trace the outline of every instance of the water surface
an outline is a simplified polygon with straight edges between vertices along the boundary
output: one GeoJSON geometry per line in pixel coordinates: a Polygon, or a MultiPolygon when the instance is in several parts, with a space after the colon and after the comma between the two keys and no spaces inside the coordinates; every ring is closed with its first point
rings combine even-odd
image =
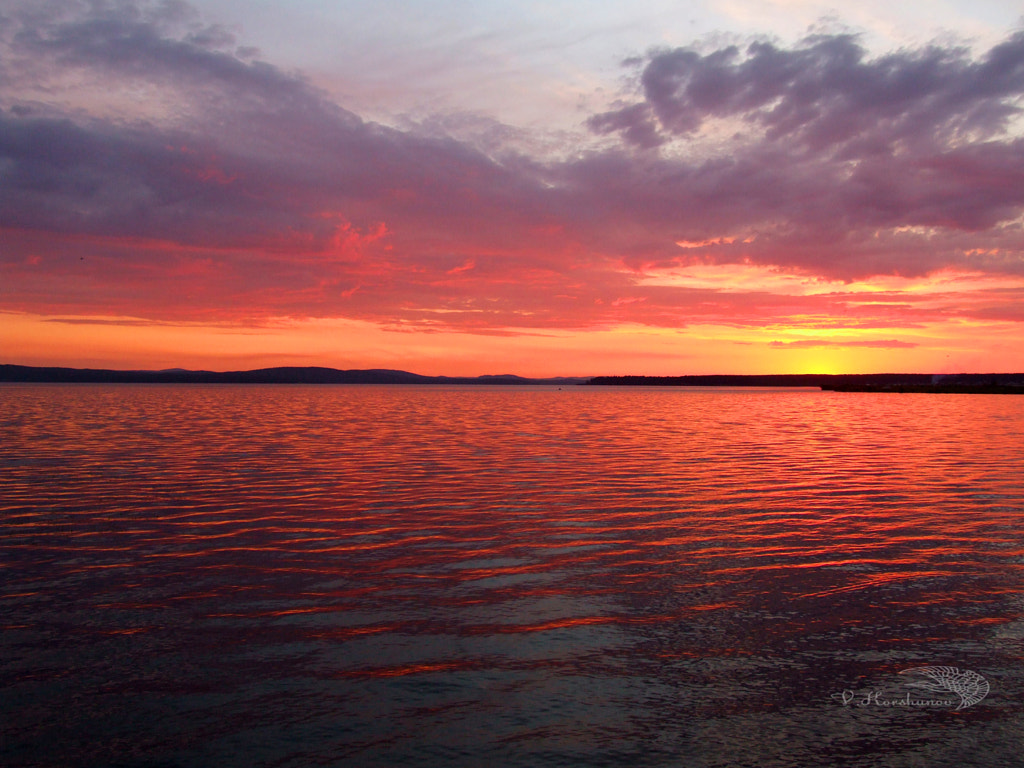
{"type": "Polygon", "coordinates": [[[845,394],[814,391],[612,388],[312,386],[2,385],[0,389],[0,763],[18,766],[473,766],[996,766],[1014,764],[1024,743],[1022,656],[1024,652],[1024,398],[976,395],[845,394]],[[991,685],[985,700],[971,706],[886,706],[841,695],[907,691],[901,670],[937,664],[976,671],[991,685]]]}

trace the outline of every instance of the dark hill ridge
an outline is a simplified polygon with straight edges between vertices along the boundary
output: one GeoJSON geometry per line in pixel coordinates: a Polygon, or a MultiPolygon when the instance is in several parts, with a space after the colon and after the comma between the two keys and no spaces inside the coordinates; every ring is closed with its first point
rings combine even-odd
{"type": "Polygon", "coordinates": [[[425,376],[405,371],[388,369],[344,370],[322,367],[277,367],[246,371],[218,372],[175,369],[156,371],[136,371],[0,365],[0,381],[14,382],[87,383],[301,384],[420,384],[497,385],[572,385],[702,387],[814,387],[837,391],[1015,393],[1024,394],[1024,373],[931,375],[927,374],[856,374],[700,375],[666,377],[654,376],[626,376],[526,378],[511,374],[468,377],[425,376]]]}
{"type": "Polygon", "coordinates": [[[215,383],[238,384],[464,384],[571,385],[585,382],[586,378],[559,377],[555,378],[533,379],[510,375],[496,375],[473,377],[426,376],[399,370],[381,369],[359,370],[340,370],[322,367],[278,367],[244,371],[218,372],[175,369],[158,371],[136,371],[0,365],[0,381],[16,382],[79,383],[188,383],[211,384],[215,383]]]}

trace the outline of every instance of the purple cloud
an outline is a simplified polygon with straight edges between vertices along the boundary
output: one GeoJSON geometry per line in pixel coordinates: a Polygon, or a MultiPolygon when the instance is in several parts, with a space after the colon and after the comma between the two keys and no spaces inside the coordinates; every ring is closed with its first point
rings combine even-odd
{"type": "Polygon", "coordinates": [[[753,42],[743,51],[734,45],[703,55],[686,48],[650,54],[641,77],[644,101],[599,118],[598,127],[612,125],[612,115],[622,115],[622,128],[633,131],[640,120],[648,118],[647,128],[675,135],[691,135],[710,119],[735,117],[763,132],[768,141],[788,140],[801,149],[855,160],[874,153],[895,152],[902,141],[917,147],[999,136],[1020,109],[1013,102],[1024,95],[1024,33],[1017,33],[975,62],[964,49],[932,46],[916,51],[902,51],[871,60],[852,35],[814,36],[789,51],[767,42],[753,42]]]}
{"type": "MultiPolygon", "coordinates": [[[[1017,33],[975,61],[962,49],[935,46],[870,59],[852,35],[817,36],[788,51],[766,42],[751,43],[744,51],[734,45],[704,55],[685,48],[651,53],[640,78],[643,100],[591,118],[588,125],[598,133],[620,132],[625,144],[644,149],[673,140],[700,141],[697,132],[712,120],[730,120],[737,137],[728,152],[704,161],[645,161],[652,172],[646,183],[662,192],[658,201],[675,206],[676,221],[699,239],[726,231],[754,235],[757,244],[735,255],[759,263],[786,265],[833,276],[862,277],[875,273],[919,274],[944,266],[966,267],[965,260],[957,253],[937,253],[928,263],[904,262],[901,252],[874,253],[868,242],[897,230],[918,227],[978,233],[983,239],[1018,217],[1024,204],[1024,141],[1008,132],[1024,92],[1024,33],[1017,33]],[[709,222],[702,232],[697,219],[709,222]]],[[[656,220],[665,222],[669,214],[659,211],[656,220]]]]}

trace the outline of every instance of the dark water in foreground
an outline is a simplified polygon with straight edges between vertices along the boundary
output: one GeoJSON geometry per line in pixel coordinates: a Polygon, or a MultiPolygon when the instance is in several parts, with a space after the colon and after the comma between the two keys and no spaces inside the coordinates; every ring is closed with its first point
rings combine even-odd
{"type": "Polygon", "coordinates": [[[3,385],[0,396],[0,764],[11,766],[884,766],[999,766],[1019,764],[1024,741],[1024,398],[974,395],[888,395],[782,391],[699,391],[674,389],[3,385]],[[904,669],[940,665],[975,671],[991,686],[986,698],[957,712],[958,695],[908,687],[904,669]],[[905,696],[938,704],[882,705],[905,696]]]}

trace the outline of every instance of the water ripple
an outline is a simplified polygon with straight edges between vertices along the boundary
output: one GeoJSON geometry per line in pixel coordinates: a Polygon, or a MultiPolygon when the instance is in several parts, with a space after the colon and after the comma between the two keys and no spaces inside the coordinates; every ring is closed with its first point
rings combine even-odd
{"type": "MultiPolygon", "coordinates": [[[[945,664],[983,671],[994,684],[969,740],[987,738],[991,723],[1020,726],[1024,543],[1019,525],[1024,505],[1024,401],[994,396],[883,395],[810,392],[572,388],[48,386],[0,386],[0,548],[4,762],[14,765],[143,765],[474,764],[486,761],[509,765],[614,764],[621,759],[641,765],[872,765],[882,753],[890,765],[919,765],[946,714],[835,708],[830,693],[913,666],[945,664]]],[[[999,765],[1010,749],[997,741],[977,765],[999,765]]]]}

